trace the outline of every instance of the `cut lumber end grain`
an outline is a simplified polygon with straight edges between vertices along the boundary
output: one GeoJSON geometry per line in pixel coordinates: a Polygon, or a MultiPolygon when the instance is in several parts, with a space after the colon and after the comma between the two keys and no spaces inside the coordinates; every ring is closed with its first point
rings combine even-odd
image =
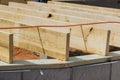
{"type": "Polygon", "coordinates": [[[8,63],[12,63],[13,61],[13,34],[6,32],[0,31],[0,60],[8,63]]]}

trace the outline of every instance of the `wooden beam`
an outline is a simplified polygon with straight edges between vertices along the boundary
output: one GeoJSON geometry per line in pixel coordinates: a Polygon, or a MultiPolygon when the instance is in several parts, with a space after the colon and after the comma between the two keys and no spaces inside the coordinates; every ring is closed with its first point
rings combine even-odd
{"type": "MultiPolygon", "coordinates": [[[[117,37],[119,33],[118,29],[119,31],[119,27],[120,25],[114,24],[105,24],[103,25],[92,25],[92,27],[95,27],[96,29],[96,27],[107,30],[111,30],[112,32],[110,33],[114,35],[110,35],[113,36],[109,38],[111,38],[110,41],[110,45],[117,46],[119,46],[120,48],[120,45],[118,41],[115,40],[119,40],[119,37],[117,37]],[[116,27],[116,28],[115,29],[115,27],[116,27]]],[[[75,18],[69,16],[68,18],[67,16],[67,22],[68,21],[72,23],[77,23],[75,24],[79,23],[78,24],[82,23],[86,23],[98,21],[99,20],[92,20],[81,18],[76,20],[75,18]]],[[[57,19],[62,21],[66,21],[66,20],[63,19],[66,19],[66,17],[62,17],[62,19],[58,18],[55,19],[54,17],[53,19],[57,20],[57,19]]],[[[22,4],[20,4],[20,5],[24,6],[25,7],[28,9],[31,9],[29,8],[30,6],[22,4]]],[[[19,5],[18,3],[17,6],[19,6],[19,8],[22,7],[20,6],[19,5]]],[[[113,18],[109,19],[112,20],[112,19],[113,18]]],[[[52,15],[54,16],[53,13],[52,15]]],[[[15,5],[14,3],[13,5],[15,5]]],[[[91,15],[91,17],[92,17],[92,16],[91,15]]],[[[103,18],[104,18],[104,17],[103,16],[103,18]]],[[[108,18],[107,17],[107,19],[108,19],[108,18]]],[[[118,21],[118,20],[117,19],[117,21],[118,21]]]]}
{"type": "MultiPolygon", "coordinates": [[[[68,23],[60,21],[52,20],[44,18],[37,17],[28,15],[24,15],[17,13],[19,14],[7,11],[4,11],[0,10],[1,14],[0,12],[0,18],[3,18],[8,20],[12,20],[17,22],[17,21],[31,25],[47,25],[45,24],[54,25],[67,25],[68,23]],[[8,16],[8,14],[9,14],[9,15],[8,16]],[[10,15],[11,15],[11,16],[10,17],[10,15]]],[[[59,29],[59,31],[60,31],[60,30],[59,29]]],[[[62,31],[62,30],[61,29],[61,31],[62,31]]]]}
{"type": "Polygon", "coordinates": [[[108,12],[112,13],[119,14],[120,10],[119,9],[115,9],[114,7],[114,9],[112,8],[100,7],[96,6],[92,6],[79,4],[68,3],[62,2],[49,1],[48,3],[53,4],[61,5],[65,6],[69,6],[79,8],[91,9],[96,10],[108,12]]]}
{"type": "MultiPolygon", "coordinates": [[[[118,36],[118,31],[119,29],[118,28],[119,28],[119,25],[116,25],[116,24],[110,24],[108,25],[106,24],[104,25],[104,27],[103,26],[99,25],[99,27],[101,27],[101,29],[105,29],[106,30],[107,29],[107,30],[112,30],[113,34],[114,35],[114,32],[117,30],[117,33],[115,33],[115,36],[110,35],[112,36],[110,40],[110,44],[115,46],[120,46],[120,44],[116,41],[116,38],[119,40],[119,38],[117,37],[116,36],[118,36]],[[114,29],[114,26],[116,26],[116,30],[114,29]],[[113,38],[115,38],[114,41],[113,38]],[[107,27],[107,26],[109,26],[107,27]],[[108,27],[110,27],[108,28],[108,27]],[[116,37],[116,38],[115,37],[116,37]]],[[[91,21],[92,22],[92,20],[82,19],[81,20],[77,20],[78,22],[74,22],[74,23],[81,23],[81,22],[84,22],[85,23],[91,21]]],[[[109,18],[106,18],[107,20],[109,19],[109,20],[113,20],[113,18],[112,17],[111,18],[109,17],[109,18]]],[[[69,18],[67,18],[69,21],[72,22],[72,21],[70,21],[72,18],[70,19],[70,17],[69,18]]],[[[119,20],[119,18],[116,19],[117,22],[119,20]]],[[[26,5],[26,7],[30,8],[26,5]]],[[[61,19],[58,19],[58,20],[61,20],[61,19]]],[[[96,25],[93,26],[96,27],[96,25]]],[[[17,6],[20,5],[19,4],[17,6]]],[[[98,21],[97,19],[96,21],[98,21]]],[[[104,18],[104,17],[101,17],[104,18]]],[[[94,22],[95,20],[93,21],[94,22]]],[[[14,4],[15,5],[15,4],[14,4]]],[[[21,7],[21,6],[20,6],[21,7]]],[[[92,17],[92,16],[91,16],[92,17]]],[[[74,19],[73,20],[74,20],[74,19]]],[[[64,20],[63,20],[64,21],[64,20]]]]}
{"type": "MultiPolygon", "coordinates": [[[[15,20],[19,22],[21,22],[25,24],[26,23],[27,25],[31,25],[29,24],[30,22],[32,26],[33,25],[46,24],[43,22],[44,20],[43,18],[42,21],[43,19],[42,23],[37,17],[38,20],[37,20],[36,20],[35,24],[33,20],[35,20],[35,17],[29,17],[25,15],[21,15],[16,13],[17,14],[13,13],[15,14],[8,12],[9,13],[1,11],[0,14],[1,16],[0,17],[7,19],[11,19],[15,20]],[[20,19],[24,19],[25,21],[23,21],[20,19]],[[9,16],[11,17],[6,17],[6,15],[9,16]],[[36,23],[37,21],[39,21],[39,23],[36,23]],[[17,18],[12,18],[12,17],[16,17],[17,18]],[[28,22],[24,22],[26,21],[27,21],[28,22]]],[[[81,45],[82,45],[83,48],[85,48],[84,45],[83,37],[81,32],[81,28],[80,27],[74,28],[75,27],[71,28],[71,34],[70,41],[71,39],[70,46],[70,47],[78,49],[84,51],[85,51],[87,50],[80,48],[82,47],[77,47],[81,45]],[[79,44],[74,43],[76,42],[79,44]]],[[[100,31],[103,31],[104,35],[107,35],[105,39],[107,39],[108,41],[109,35],[108,37],[109,31],[107,30],[102,30],[98,29],[100,30],[94,29],[96,33],[100,31]]],[[[31,34],[28,34],[28,32],[24,32],[27,31],[28,30],[26,30],[23,32],[20,33],[25,33],[22,35],[26,36],[25,35],[29,37],[37,31],[35,29],[34,32],[32,28],[31,32],[32,30],[31,34]]],[[[57,29],[54,28],[55,31],[59,31],[63,31],[64,29],[64,32],[69,29],[66,28],[61,28],[62,29],[60,30],[60,28],[56,28],[57,29]]],[[[99,50],[101,49],[94,47],[98,52],[96,52],[88,51],[88,53],[99,53],[100,51],[99,50]]],[[[86,34],[86,36],[89,31],[90,27],[89,28],[85,27],[84,29],[87,31],[83,34],[86,34]]],[[[106,51],[107,47],[105,48],[104,48],[103,53],[105,56],[107,52],[106,51]]],[[[49,20],[50,25],[51,24],[56,22],[51,21],[48,19],[48,21],[46,20],[45,22],[48,22],[49,20]]],[[[62,24],[68,24],[70,23],[61,22],[63,23],[59,23],[62,24]]],[[[98,38],[96,42],[100,40],[101,38],[98,38]]],[[[102,39],[104,43],[105,42],[106,43],[106,42],[107,41],[102,39]]],[[[103,45],[103,46],[108,46],[108,44],[107,44],[103,45]]],[[[93,47],[91,46],[87,48],[93,47]]],[[[51,29],[53,28],[48,28],[51,29]]],[[[90,34],[93,35],[95,34],[90,34]]],[[[101,35],[96,35],[99,36],[101,35]]],[[[90,41],[92,40],[87,40],[90,41]]]]}
{"type": "MultiPolygon", "coordinates": [[[[119,17],[120,15],[119,13],[111,12],[105,10],[93,9],[95,8],[93,7],[97,7],[99,6],[93,6],[83,5],[79,4],[79,6],[81,7],[72,6],[71,7],[71,3],[59,2],[52,1],[48,1],[48,4],[59,7],[60,8],[73,10],[80,11],[84,11],[85,12],[97,14],[106,15],[114,16],[119,17]],[[89,6],[87,7],[82,7],[80,6],[89,6]],[[93,8],[91,8],[92,6],[93,8]],[[68,5],[65,5],[66,4],[68,5]],[[89,7],[90,7],[90,8],[89,9],[89,7]]],[[[78,5],[78,4],[74,4],[77,5],[78,5]]],[[[101,8],[103,8],[102,6],[101,8]]]]}
{"type": "Polygon", "coordinates": [[[35,6],[33,7],[38,7],[39,9],[38,10],[48,11],[58,13],[69,15],[80,17],[93,19],[97,20],[106,21],[114,21],[112,20],[117,21],[119,21],[120,19],[120,18],[114,17],[115,16],[110,16],[106,15],[106,16],[99,14],[88,13],[88,12],[77,11],[73,10],[75,11],[66,9],[60,8],[55,7],[57,6],[47,4],[45,3],[32,2],[28,2],[28,5],[35,6]]]}
{"type": "MultiPolygon", "coordinates": [[[[27,3],[28,0],[0,0],[0,3],[3,4],[8,5],[8,4],[10,1],[13,2],[26,3],[27,3]]],[[[36,0],[31,0],[34,1],[36,0]]]]}
{"type": "Polygon", "coordinates": [[[18,46],[26,49],[34,51],[40,53],[46,54],[48,56],[56,58],[62,60],[68,60],[69,54],[69,42],[70,38],[69,40],[70,37],[69,32],[62,33],[62,32],[53,31],[46,28],[39,28],[38,30],[36,29],[26,29],[20,30],[21,35],[18,37],[20,37],[19,41],[19,45],[18,46]]]}
{"type": "Polygon", "coordinates": [[[8,63],[12,63],[13,61],[13,34],[6,32],[0,31],[0,60],[8,63]]]}
{"type": "MultiPolygon", "coordinates": [[[[93,14],[87,13],[87,14],[83,12],[79,13],[78,11],[74,11],[74,12],[71,10],[60,9],[53,7],[49,6],[48,8],[47,5],[48,4],[44,4],[40,5],[39,3],[31,3],[33,2],[29,3],[29,5],[24,4],[20,3],[11,2],[10,1],[9,6],[15,7],[19,7],[28,9],[32,9],[42,11],[50,12],[60,14],[72,16],[84,18],[89,19],[90,18],[94,20],[95,18],[96,20],[96,16],[94,17],[92,17],[93,14]],[[88,15],[90,14],[91,16],[88,15]],[[85,16],[86,15],[87,15],[89,16],[85,16]],[[71,14],[71,12],[72,12],[72,13],[71,14]]],[[[100,17],[97,15],[99,18],[103,18],[101,17],[100,17]]],[[[107,18],[107,20],[108,20],[108,19],[107,18]]]]}
{"type": "Polygon", "coordinates": [[[18,61],[14,61],[14,63],[12,64],[7,64],[0,62],[0,70],[17,70],[22,69],[20,70],[24,70],[28,69],[26,70],[31,69],[29,70],[36,69],[40,69],[40,68],[44,69],[42,68],[46,69],[44,68],[48,69],[63,68],[69,68],[74,66],[78,66],[82,65],[91,64],[97,63],[106,62],[108,61],[109,57],[98,55],[94,54],[92,55],[87,55],[81,56],[71,57],[70,56],[69,61],[63,61],[65,62],[55,59],[47,59],[33,60],[18,61]]]}
{"type": "MultiPolygon", "coordinates": [[[[119,30],[119,25],[116,25],[116,24],[106,24],[101,26],[101,25],[94,25],[93,27],[95,27],[98,26],[99,28],[101,28],[101,29],[105,29],[105,30],[111,30],[114,36],[111,35],[112,36],[111,39],[110,39],[111,41],[110,42],[111,45],[113,45],[113,46],[120,46],[120,44],[119,43],[116,43],[117,42],[116,39],[113,40],[113,38],[115,38],[116,37],[117,39],[119,39],[119,37],[116,37],[116,36],[118,36],[119,31],[118,30],[119,30]],[[116,33],[114,33],[115,31],[116,33]],[[116,26],[116,28],[115,27],[116,26]],[[118,26],[118,27],[117,27],[118,26]],[[117,32],[116,31],[117,31],[117,32]],[[114,35],[115,34],[115,35],[114,35]]],[[[77,19],[75,17],[67,16],[66,15],[64,16],[64,15],[62,15],[63,16],[62,19],[60,18],[61,17],[61,15],[59,16],[59,14],[57,15],[53,13],[51,13],[53,15],[54,18],[51,18],[56,20],[61,20],[61,21],[64,21],[66,22],[69,21],[70,23],[76,23],[77,24],[78,23],[79,24],[79,23],[89,23],[89,22],[95,22],[91,20],[88,20],[83,18],[78,18],[77,19]],[[54,17],[55,15],[56,17],[54,17]],[[58,17],[60,17],[58,18],[58,17]]],[[[40,11],[37,12],[37,11],[34,11],[34,13],[37,13],[34,16],[39,16],[40,13],[42,15],[42,13],[40,11]],[[38,15],[37,14],[38,14],[38,15]]],[[[29,15],[32,15],[32,12],[33,10],[31,10],[31,12],[29,12],[29,15]],[[31,13],[31,14],[30,13],[31,13]]],[[[8,9],[5,9],[3,5],[1,8],[3,7],[3,9],[8,10],[8,9]]],[[[12,9],[12,11],[17,13],[17,11],[13,11],[14,9],[12,9]]],[[[19,7],[18,11],[20,9],[20,7],[23,9],[21,6],[19,7]]],[[[44,17],[45,18],[44,16],[40,16],[40,17],[44,17]]],[[[25,14],[27,14],[27,10],[25,14]]],[[[20,11],[22,11],[21,9],[20,11]]],[[[29,10],[30,11],[30,9],[29,10]]],[[[27,5],[26,5],[27,6],[27,5]]],[[[9,10],[10,11],[10,10],[9,10]]],[[[25,11],[25,10],[24,10],[25,11]]],[[[20,12],[19,12],[20,13],[20,12]]],[[[49,12],[48,12],[49,13],[49,12]]]]}
{"type": "Polygon", "coordinates": [[[76,37],[72,36],[71,38],[73,39],[70,41],[74,43],[71,43],[72,47],[74,48],[75,47],[77,49],[82,51],[86,53],[91,53],[91,54],[95,53],[99,54],[100,52],[100,55],[107,55],[107,54],[109,51],[109,44],[110,32],[111,31],[107,30],[98,29],[91,27],[88,26],[88,28],[86,27],[81,27],[81,29],[78,27],[77,26],[75,30],[75,27],[72,32],[71,30],[71,35],[77,35],[80,37],[76,37]],[[100,44],[98,46],[94,45],[96,44],[100,44]],[[76,33],[73,32],[80,32],[76,34],[76,33]],[[98,43],[103,43],[101,44],[98,43]]]}
{"type": "MultiPolygon", "coordinates": [[[[67,32],[60,32],[47,28],[38,28],[33,29],[20,29],[19,32],[13,32],[14,34],[14,45],[18,47],[24,48],[35,52],[47,54],[45,55],[56,58],[62,60],[67,60],[69,56],[69,45],[70,41],[69,43],[70,38],[69,40],[70,36],[69,31],[67,32]]],[[[12,27],[12,24],[8,23],[10,27],[11,25],[12,27]]],[[[6,22],[8,21],[4,21],[2,24],[5,22],[6,22]]],[[[4,31],[6,31],[5,29],[4,31]]]]}
{"type": "MultiPolygon", "coordinates": [[[[40,17],[50,19],[61,21],[69,22],[74,23],[85,23],[90,22],[94,22],[97,20],[86,19],[88,18],[83,18],[79,17],[81,18],[78,17],[66,15],[57,13],[49,12],[42,11],[34,10],[34,14],[33,12],[33,8],[31,11],[31,8],[25,8],[20,6],[16,7],[7,6],[3,5],[0,5],[0,10],[14,12],[16,13],[28,15],[40,17]]],[[[27,6],[26,4],[25,6],[27,6]]]]}

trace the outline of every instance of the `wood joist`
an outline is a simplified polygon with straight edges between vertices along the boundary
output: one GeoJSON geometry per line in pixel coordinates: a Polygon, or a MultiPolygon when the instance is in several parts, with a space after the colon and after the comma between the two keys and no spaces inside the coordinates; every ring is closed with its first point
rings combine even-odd
{"type": "MultiPolygon", "coordinates": [[[[84,26],[68,27],[63,28],[61,27],[55,28],[57,27],[51,28],[44,28],[46,27],[39,28],[25,29],[3,30],[14,34],[14,46],[15,46],[27,49],[35,52],[47,54],[45,55],[62,60],[66,60],[69,62],[65,62],[64,68],[66,66],[72,66],[85,63],[81,63],[83,62],[75,59],[83,59],[83,61],[87,61],[85,64],[90,63],[94,63],[93,59],[99,62],[102,62],[108,60],[108,58],[111,58],[112,53],[109,54],[109,45],[120,47],[120,43],[118,41],[120,40],[118,36],[119,36],[120,33],[119,28],[120,24],[112,24],[108,23],[110,24],[97,24],[84,26]],[[88,59],[86,58],[87,56],[71,57],[69,57],[69,51],[72,49],[79,50],[85,53],[93,54],[90,56],[97,56],[97,58],[90,58],[89,60],[90,54],[89,56],[88,54],[88,59]],[[71,65],[69,61],[73,63],[71,65]],[[74,60],[76,61],[71,61],[74,60]]],[[[10,1],[9,6],[1,5],[0,6],[0,20],[2,27],[11,26],[32,26],[47,25],[51,26],[52,25],[66,25],[77,24],[88,23],[98,21],[120,21],[120,17],[114,15],[118,13],[107,12],[107,11],[102,14],[98,14],[98,10],[87,10],[90,12],[88,12],[84,9],[78,9],[78,11],[76,7],[69,7],[68,5],[63,7],[59,4],[60,5],[55,5],[58,3],[50,2],[49,3],[49,4],[33,2],[28,2],[28,4],[15,3],[11,2],[10,1]],[[72,9],[76,8],[75,9],[75,10],[72,9]],[[105,14],[106,16],[103,15],[105,14]]],[[[54,61],[58,64],[59,63],[63,63],[60,61],[54,61]]],[[[21,63],[23,61],[18,61],[18,63],[20,62],[21,63]]],[[[12,63],[16,63],[16,60],[15,62],[12,63]]],[[[116,59],[116,57],[113,58],[116,59]]],[[[119,58],[118,56],[117,59],[119,58]]]]}

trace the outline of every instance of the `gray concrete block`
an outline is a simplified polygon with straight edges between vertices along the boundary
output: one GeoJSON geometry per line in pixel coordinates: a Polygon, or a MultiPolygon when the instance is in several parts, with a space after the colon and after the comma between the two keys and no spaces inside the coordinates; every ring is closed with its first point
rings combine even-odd
{"type": "Polygon", "coordinates": [[[21,73],[19,72],[0,72],[0,80],[21,80],[21,73]]]}
{"type": "Polygon", "coordinates": [[[72,70],[71,68],[66,68],[66,69],[43,69],[43,70],[41,70],[41,72],[40,72],[40,70],[33,70],[31,72],[25,72],[23,73],[23,80],[70,80],[70,76],[71,76],[71,70],[72,70]],[[40,74],[41,73],[41,74],[40,74]]]}
{"type": "Polygon", "coordinates": [[[100,64],[87,65],[85,66],[73,67],[73,72],[72,75],[73,73],[72,80],[110,80],[110,63],[102,63],[100,64]]]}
{"type": "Polygon", "coordinates": [[[120,61],[116,61],[112,63],[112,67],[110,68],[112,68],[111,75],[111,80],[120,80],[120,61]]]}

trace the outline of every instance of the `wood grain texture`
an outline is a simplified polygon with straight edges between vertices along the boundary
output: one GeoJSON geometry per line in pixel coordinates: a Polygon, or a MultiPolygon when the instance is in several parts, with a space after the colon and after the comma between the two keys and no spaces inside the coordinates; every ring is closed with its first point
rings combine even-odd
{"type": "MultiPolygon", "coordinates": [[[[39,30],[35,29],[27,29],[19,30],[19,32],[11,31],[12,32],[15,34],[14,39],[15,37],[14,43],[15,41],[15,46],[21,47],[26,49],[41,53],[43,53],[49,56],[54,57],[56,56],[56,58],[58,57],[59,59],[66,60],[68,59],[69,47],[69,36],[70,38],[69,32],[62,33],[60,32],[50,30],[46,28],[40,28],[39,30]],[[59,53],[63,53],[61,54],[59,56],[59,53]],[[28,41],[29,39],[29,43],[28,41]],[[54,43],[55,42],[57,43],[54,43]],[[57,50],[58,49],[60,50],[57,50]]],[[[7,24],[10,26],[13,24],[7,24]]]]}
{"type": "Polygon", "coordinates": [[[114,17],[107,15],[106,16],[99,14],[95,14],[82,11],[77,11],[73,10],[75,11],[72,10],[61,8],[57,6],[52,5],[44,3],[32,2],[28,2],[28,5],[35,6],[33,7],[38,7],[40,11],[41,10],[46,11],[44,10],[48,11],[58,13],[69,15],[81,17],[93,19],[100,20],[104,21],[102,20],[107,21],[114,21],[112,20],[116,21],[120,20],[120,18],[118,18],[114,16],[114,17]]]}
{"type": "MultiPolygon", "coordinates": [[[[72,4],[73,3],[67,3],[63,2],[65,3],[61,2],[49,1],[48,0],[48,4],[50,4],[56,6],[60,8],[67,9],[71,10],[82,11],[90,13],[98,14],[105,15],[116,16],[116,17],[120,16],[120,14],[118,13],[113,12],[109,12],[105,10],[93,9],[95,8],[94,7],[98,7],[99,8],[98,6],[90,6],[87,8],[83,7],[77,7],[69,5],[72,4]],[[91,7],[92,7],[94,8],[88,8],[91,7]],[[68,5],[64,5],[67,4],[68,4],[68,5]]],[[[84,6],[88,6],[89,5],[82,5],[84,6]]],[[[82,6],[80,3],[79,6],[82,6]]],[[[102,7],[101,6],[101,8],[102,8],[102,7]]],[[[104,6],[104,8],[105,8],[105,7],[104,6]]]]}
{"type": "MultiPolygon", "coordinates": [[[[110,42],[111,45],[116,46],[120,46],[119,42],[117,41],[119,41],[119,37],[116,36],[119,36],[119,30],[118,32],[119,28],[119,25],[115,24],[105,24],[103,25],[94,25],[94,27],[99,27],[99,28],[107,30],[111,30],[112,31],[111,35],[112,33],[111,37],[110,42]],[[115,27],[116,27],[116,28],[115,29],[115,27]],[[117,31],[117,32],[116,33],[116,31],[117,31]]],[[[76,24],[79,23],[84,23],[95,22],[95,20],[91,20],[84,18],[77,18],[69,16],[63,16],[65,15],[61,16],[61,14],[59,15],[60,14],[56,15],[54,13],[50,13],[54,16],[49,19],[51,19],[63,21],[67,22],[76,23],[76,24]]],[[[42,15],[42,13],[38,11],[39,12],[35,11],[34,13],[36,13],[36,15],[33,16],[38,16],[37,14],[38,14],[42,15]]],[[[29,7],[31,6],[23,5],[29,7]]],[[[33,15],[32,12],[31,13],[30,11],[31,15],[33,15]]],[[[40,16],[40,17],[44,17],[43,16],[40,16]]],[[[20,5],[19,8],[21,8],[20,5]]],[[[44,18],[48,17],[47,16],[45,17],[44,18]]],[[[11,10],[10,8],[9,11],[11,10]]],[[[12,10],[13,12],[13,9],[12,10]]],[[[21,10],[20,9],[20,11],[21,11],[21,10]]],[[[32,10],[31,9],[31,11],[32,11],[32,10]]],[[[14,10],[14,12],[15,12],[15,11],[14,10]]],[[[29,15],[30,15],[30,14],[29,13],[29,15]]],[[[92,26],[93,26],[93,25],[92,24],[92,26]]]]}
{"type": "Polygon", "coordinates": [[[68,22],[75,23],[81,23],[90,22],[94,22],[94,20],[89,19],[85,18],[81,18],[80,16],[80,18],[73,16],[66,15],[57,13],[50,12],[40,11],[33,9],[35,10],[31,9],[32,8],[27,6],[29,5],[22,4],[24,7],[19,6],[13,7],[15,6],[10,6],[0,5],[0,10],[13,12],[27,15],[35,16],[45,18],[51,19],[55,20],[68,22]],[[28,7],[29,8],[24,8],[26,7],[24,6],[28,7]],[[34,10],[34,14],[33,12],[34,10]]]}
{"type": "Polygon", "coordinates": [[[39,31],[39,33],[37,32],[37,28],[36,30],[35,28],[33,32],[33,28],[30,34],[29,32],[31,31],[27,30],[26,33],[25,30],[20,31],[20,33],[21,33],[25,32],[24,34],[20,35],[19,45],[18,46],[26,49],[34,51],[40,53],[47,54],[45,55],[49,56],[59,59],[63,60],[67,60],[69,55],[69,40],[70,36],[68,31],[68,33],[62,33],[48,30],[44,28],[40,28],[39,31]],[[29,39],[29,43],[28,41],[29,39]]]}
{"type": "Polygon", "coordinates": [[[13,61],[13,34],[1,31],[0,32],[0,60],[8,63],[12,63],[13,61]]]}
{"type": "Polygon", "coordinates": [[[86,53],[91,53],[91,54],[95,53],[93,54],[99,54],[100,52],[100,55],[107,55],[107,54],[109,50],[109,43],[110,35],[110,31],[105,30],[97,29],[90,27],[92,28],[88,27],[89,28],[85,27],[81,27],[81,30],[78,26],[78,29],[77,27],[73,29],[72,28],[71,35],[77,35],[78,37],[71,36],[71,38],[74,38],[70,41],[74,42],[69,45],[72,45],[72,47],[82,51],[86,53]],[[100,45],[98,46],[94,45],[96,44],[100,45]],[[77,42],[78,41],[80,42],[77,42]]]}
{"type": "MultiPolygon", "coordinates": [[[[0,0],[0,2],[1,4],[8,5],[9,2],[16,2],[23,3],[27,3],[28,0],[4,0],[0,0]]],[[[34,0],[29,0],[30,1],[36,1],[34,0]]]]}
{"type": "MultiPolygon", "coordinates": [[[[64,29],[54,28],[50,29],[52,28],[42,28],[38,29],[34,28],[36,29],[24,29],[20,30],[19,40],[18,42],[16,41],[18,43],[15,43],[16,46],[24,48],[30,50],[37,52],[43,53],[49,56],[51,55],[51,57],[55,57],[55,56],[59,58],[59,59],[66,60],[67,60],[68,56],[69,42],[69,37],[70,37],[69,33],[69,29],[65,28],[64,29]],[[57,53],[58,53],[59,56],[57,56],[56,52],[57,53]],[[59,55],[59,53],[63,53],[61,54],[59,55]],[[28,41],[29,39],[29,43],[28,41]],[[44,50],[45,48],[45,52],[44,50]],[[65,53],[65,57],[64,55],[65,53]],[[60,57],[61,55],[61,59],[60,57]],[[54,43],[55,42],[57,43],[54,43]],[[19,45],[16,45],[17,44],[19,45]],[[57,50],[58,49],[60,50],[57,50]]],[[[36,17],[35,18],[31,16],[32,17],[26,16],[14,15],[14,13],[4,12],[2,14],[2,11],[0,17],[5,18],[3,19],[13,20],[17,21],[21,23],[30,25],[30,22],[32,26],[33,25],[46,24],[47,22],[47,20],[45,19],[46,21],[42,20],[41,22],[41,19],[36,17]],[[35,20],[37,21],[33,21],[33,19],[35,20]]],[[[51,20],[49,20],[48,23],[50,23],[49,21],[51,20]]]]}
{"type": "MultiPolygon", "coordinates": [[[[87,35],[92,32],[90,32],[90,29],[93,27],[85,27],[83,31],[81,28],[83,27],[75,27],[71,28],[71,33],[70,41],[71,39],[70,43],[70,47],[75,48],[79,50],[81,50],[85,52],[92,53],[92,54],[95,53],[103,55],[106,55],[108,52],[109,42],[109,38],[110,32],[107,30],[97,29],[93,29],[93,30],[92,34],[89,35],[91,36],[87,35]],[[100,43],[101,46],[97,47],[93,47],[93,44],[97,44],[100,43]],[[103,36],[99,35],[101,34],[98,35],[97,33],[100,33],[101,31],[103,34],[103,36]],[[83,39],[84,37],[83,38],[84,34],[87,40],[87,42],[83,39]],[[100,36],[100,38],[96,37],[99,36],[100,36]],[[94,37],[94,40],[91,38],[94,37]],[[95,41],[94,42],[94,43],[91,42],[95,41]],[[100,40],[101,42],[99,42],[100,40]],[[101,44],[102,43],[102,46],[101,44]]],[[[2,10],[0,14],[2,15],[0,17],[10,20],[11,19],[25,24],[30,25],[31,22],[31,25],[36,25],[49,23],[47,24],[55,24],[53,23],[57,24],[71,24],[66,22],[61,22],[52,20],[39,18],[32,16],[28,16],[15,13],[7,12],[3,11],[2,10]],[[42,21],[38,21],[40,20],[42,19],[42,21]],[[8,17],[5,16],[7,15],[8,17]],[[35,20],[37,21],[32,21],[35,20]],[[57,23],[55,23],[56,21],[57,23]],[[15,17],[17,18],[14,18],[15,17]]],[[[65,32],[69,30],[70,28],[65,28],[59,29],[59,28],[57,29],[56,27],[55,32],[56,30],[59,31],[65,32]],[[62,30],[64,29],[64,31],[62,30]]],[[[31,35],[26,32],[24,32],[29,30],[28,29],[26,30],[20,33],[25,33],[23,34],[24,36],[24,37],[28,35],[29,35],[28,37],[32,35],[32,32],[31,35]]],[[[38,35],[38,32],[36,33],[37,30],[36,29],[32,29],[32,31],[38,35]]],[[[40,40],[37,37],[38,37],[37,35],[36,39],[36,40],[40,40]]],[[[48,28],[46,29],[50,29],[52,28],[48,28]]],[[[25,42],[24,44],[27,42],[23,41],[25,42]]],[[[37,47],[36,48],[38,51],[37,47]]],[[[67,40],[68,42],[68,39],[67,40]]]]}
{"type": "Polygon", "coordinates": [[[119,9],[115,9],[114,7],[114,9],[112,8],[100,7],[96,6],[92,6],[79,4],[66,3],[62,2],[49,1],[49,3],[53,4],[57,4],[61,5],[61,4],[65,6],[77,7],[78,8],[79,7],[87,9],[90,9],[102,11],[114,13],[119,13],[120,11],[119,9]]]}

